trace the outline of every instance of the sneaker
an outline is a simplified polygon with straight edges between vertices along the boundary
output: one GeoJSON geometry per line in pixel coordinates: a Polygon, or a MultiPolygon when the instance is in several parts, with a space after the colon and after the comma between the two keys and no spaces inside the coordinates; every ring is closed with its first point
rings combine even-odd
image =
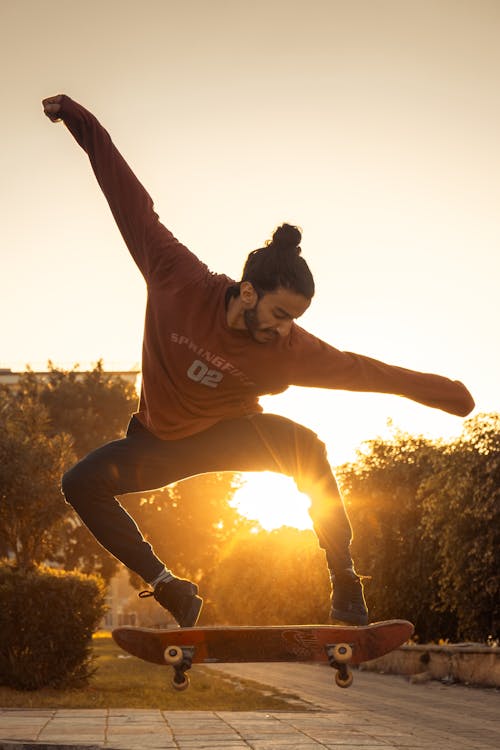
{"type": "Polygon", "coordinates": [[[368,624],[368,611],[363,590],[363,577],[359,576],[351,568],[338,575],[332,576],[333,589],[332,598],[332,606],[330,616],[331,620],[341,623],[355,626],[368,624]]]}
{"type": "Polygon", "coordinates": [[[198,620],[203,603],[203,599],[197,595],[198,591],[197,585],[187,580],[174,577],[166,582],[161,582],[157,584],[153,591],[143,591],[138,594],[142,598],[152,596],[166,609],[173,615],[180,627],[193,627],[198,620]]]}

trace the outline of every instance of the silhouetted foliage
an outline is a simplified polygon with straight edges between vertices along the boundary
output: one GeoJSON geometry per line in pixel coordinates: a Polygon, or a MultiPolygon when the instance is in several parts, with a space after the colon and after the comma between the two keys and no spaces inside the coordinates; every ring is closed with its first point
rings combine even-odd
{"type": "Polygon", "coordinates": [[[159,491],[123,496],[122,501],[138,523],[143,533],[154,547],[155,552],[176,574],[199,582],[205,576],[209,576],[217,565],[223,549],[240,529],[247,528],[252,525],[229,504],[240,483],[239,475],[228,473],[214,473],[190,478],[159,491]]]}
{"type": "Polygon", "coordinates": [[[366,589],[372,619],[404,617],[413,621],[420,640],[469,638],[483,641],[498,634],[500,590],[500,511],[499,507],[500,479],[500,415],[479,415],[465,423],[462,436],[451,442],[433,441],[396,432],[391,440],[371,440],[355,463],[343,466],[338,472],[354,529],[353,553],[360,572],[374,577],[366,589]]]}
{"type": "Polygon", "coordinates": [[[283,527],[270,532],[261,529],[256,533],[243,533],[236,536],[226,550],[208,583],[208,591],[215,610],[215,620],[218,624],[261,625],[328,623],[331,587],[324,552],[320,549],[314,532],[283,527]]]}
{"type": "Polygon", "coordinates": [[[425,544],[432,544],[437,563],[433,584],[437,599],[433,608],[439,612],[451,611],[457,622],[456,636],[461,639],[485,640],[488,636],[497,637],[500,631],[500,414],[482,415],[466,422],[462,436],[446,450],[446,459],[441,465],[441,469],[423,483],[421,490],[425,544]]]}
{"type": "Polygon", "coordinates": [[[99,360],[91,371],[80,372],[77,364],[70,370],[65,370],[55,367],[49,360],[48,367],[48,376],[42,379],[29,369],[20,378],[17,394],[19,398],[28,396],[41,402],[47,409],[53,434],[64,432],[72,436],[73,442],[73,449],[78,460],[94,449],[107,442],[124,436],[131,413],[136,410],[138,399],[135,385],[121,377],[104,371],[102,360],[99,360]]]}
{"type": "Polygon", "coordinates": [[[360,452],[356,463],[343,467],[337,472],[354,530],[353,553],[359,573],[373,577],[365,586],[372,621],[403,617],[413,621],[419,636],[426,640],[434,630],[442,627],[441,617],[432,616],[434,593],[431,583],[435,570],[433,542],[428,539],[425,545],[422,538],[422,508],[418,498],[419,487],[426,478],[433,473],[437,455],[442,451],[441,446],[425,439],[397,432],[391,441],[373,440],[366,444],[365,452],[360,452]]]}
{"type": "Polygon", "coordinates": [[[4,555],[10,552],[18,559],[21,549],[26,563],[32,556],[31,564],[49,558],[69,569],[78,568],[88,573],[97,572],[108,581],[118,567],[117,561],[99,545],[65,502],[60,490],[60,479],[65,470],[88,451],[107,441],[123,436],[131,413],[137,403],[135,388],[123,378],[104,372],[101,360],[91,372],[79,372],[77,366],[69,371],[56,368],[49,361],[47,377],[42,378],[29,369],[21,376],[15,389],[1,388],[4,416],[3,444],[4,456],[0,477],[0,496],[7,498],[0,511],[4,519],[0,534],[4,555]],[[6,515],[10,507],[11,511],[8,530],[6,515]],[[32,514],[26,510],[27,503],[31,503],[32,514]],[[50,474],[48,454],[52,456],[50,474]],[[8,450],[7,440],[14,441],[8,450]],[[19,541],[21,532],[26,541],[19,541]],[[55,457],[58,451],[61,455],[59,460],[55,457]],[[37,507],[35,519],[35,494],[37,507]],[[25,499],[19,500],[20,492],[25,499]],[[6,421],[7,412],[11,417],[6,421]]]}
{"type": "Polygon", "coordinates": [[[74,459],[69,436],[64,434],[48,436],[49,420],[46,408],[28,395],[18,400],[6,388],[0,390],[0,410],[2,425],[0,432],[0,536],[5,553],[9,553],[19,568],[28,569],[54,554],[60,545],[64,518],[68,511],[60,491],[60,476],[74,459]]]}
{"type": "Polygon", "coordinates": [[[21,571],[10,565],[2,564],[0,568],[0,652],[0,684],[23,690],[34,690],[45,686],[58,687],[83,686],[92,672],[91,657],[91,634],[104,614],[104,587],[102,581],[95,577],[87,577],[75,572],[57,571],[42,567],[36,567],[28,571],[21,571]]]}

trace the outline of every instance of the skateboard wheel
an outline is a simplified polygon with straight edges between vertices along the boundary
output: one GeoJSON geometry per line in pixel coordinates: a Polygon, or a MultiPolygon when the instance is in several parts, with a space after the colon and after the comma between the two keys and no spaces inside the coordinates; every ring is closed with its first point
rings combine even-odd
{"type": "Polygon", "coordinates": [[[346,674],[342,674],[337,671],[335,675],[335,681],[338,687],[347,688],[351,686],[353,681],[353,675],[349,670],[346,674]]]}
{"type": "Polygon", "coordinates": [[[184,673],[176,673],[173,678],[172,683],[175,690],[180,691],[186,690],[190,684],[190,680],[188,675],[184,673]]]}
{"type": "Polygon", "coordinates": [[[184,658],[183,652],[181,648],[177,646],[170,646],[165,649],[164,654],[164,662],[172,666],[177,666],[181,664],[184,658]]]}
{"type": "Polygon", "coordinates": [[[352,657],[352,649],[350,645],[341,643],[333,646],[330,652],[330,655],[333,660],[338,663],[345,663],[349,661],[352,657]]]}

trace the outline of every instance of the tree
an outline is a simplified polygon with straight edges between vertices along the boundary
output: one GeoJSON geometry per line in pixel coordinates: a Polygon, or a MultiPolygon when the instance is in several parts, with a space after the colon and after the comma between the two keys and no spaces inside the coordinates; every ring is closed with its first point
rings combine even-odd
{"type": "Polygon", "coordinates": [[[156,553],[176,574],[199,582],[204,577],[210,576],[217,566],[222,551],[230,539],[241,529],[252,525],[229,504],[240,483],[239,475],[228,473],[214,473],[189,478],[162,490],[146,493],[138,493],[125,496],[122,501],[138,523],[143,533],[153,545],[156,553]]]}
{"type": "Polygon", "coordinates": [[[61,544],[56,554],[51,558],[68,571],[77,570],[86,575],[98,575],[108,584],[119,570],[119,562],[103,548],[82,522],[78,519],[75,513],[69,509],[63,521],[63,527],[60,534],[61,544]]]}
{"type": "Polygon", "coordinates": [[[438,599],[435,609],[439,611],[451,611],[457,620],[457,637],[485,641],[489,636],[497,638],[500,630],[500,414],[481,414],[465,423],[463,434],[447,448],[445,463],[422,484],[421,495],[425,512],[423,527],[427,543],[431,543],[438,566],[434,581],[438,599]]]}
{"type": "MultiPolygon", "coordinates": [[[[81,373],[76,364],[70,371],[55,367],[49,360],[47,379],[42,379],[29,369],[19,378],[18,399],[29,398],[36,399],[46,407],[50,422],[48,434],[69,433],[73,442],[73,449],[77,459],[103,444],[123,436],[131,414],[137,406],[137,394],[134,386],[123,378],[104,371],[103,363],[100,359],[91,371],[81,373]]],[[[118,562],[100,545],[72,511],[66,505],[68,511],[64,520],[63,542],[56,559],[68,570],[77,568],[86,573],[97,573],[109,581],[118,569],[118,562]]]]}
{"type": "Polygon", "coordinates": [[[424,640],[441,638],[485,640],[498,635],[500,614],[500,414],[482,414],[466,422],[461,436],[452,442],[430,441],[396,432],[391,440],[370,441],[367,452],[359,454],[357,463],[341,467],[339,474],[355,532],[353,550],[360,572],[373,574],[373,582],[366,588],[373,620],[402,616],[415,622],[417,634],[424,640]]]}
{"type": "Polygon", "coordinates": [[[353,555],[359,571],[373,577],[366,587],[371,619],[376,620],[395,618],[407,618],[415,623],[417,634],[423,639],[438,637],[443,628],[454,627],[454,617],[449,624],[446,612],[437,613],[435,608],[436,594],[433,584],[437,570],[433,538],[423,536],[423,510],[419,490],[422,484],[443,463],[445,450],[442,444],[395,430],[391,440],[376,439],[367,443],[365,452],[358,452],[358,462],[341,467],[338,473],[354,530],[353,555]]]}
{"type": "Polygon", "coordinates": [[[70,370],[59,369],[49,361],[47,379],[42,379],[29,369],[21,377],[18,384],[18,398],[28,397],[41,402],[47,409],[50,420],[50,434],[57,434],[63,432],[72,436],[74,452],[78,460],[100,445],[123,436],[132,412],[137,408],[137,394],[135,386],[121,377],[104,371],[101,359],[90,372],[80,372],[77,364],[70,370]]]}
{"type": "Polygon", "coordinates": [[[315,534],[311,531],[301,531],[287,526],[268,532],[261,529],[254,533],[244,532],[236,536],[226,550],[208,582],[210,596],[215,609],[215,618],[217,623],[268,625],[282,624],[286,622],[300,624],[328,622],[330,603],[330,582],[324,553],[319,547],[315,534]]]}
{"type": "Polygon", "coordinates": [[[70,437],[65,434],[48,436],[49,418],[45,407],[30,397],[19,399],[5,388],[0,390],[0,411],[2,422],[0,433],[0,535],[3,549],[10,552],[19,568],[27,570],[39,562],[54,554],[61,541],[62,522],[68,511],[60,492],[60,477],[74,459],[70,437]]]}
{"type": "MultiPolygon", "coordinates": [[[[89,451],[106,442],[123,436],[131,413],[136,406],[137,396],[134,386],[121,377],[103,371],[103,362],[99,361],[91,372],[78,372],[78,365],[69,371],[58,369],[48,362],[48,377],[43,379],[30,369],[21,376],[15,391],[4,390],[11,406],[14,421],[18,420],[23,425],[23,411],[39,407],[44,416],[34,429],[39,431],[33,444],[40,444],[45,441],[55,446],[64,434],[73,447],[72,458],[53,475],[51,491],[55,491],[59,502],[59,546],[52,544],[52,559],[68,569],[78,568],[87,573],[97,572],[106,580],[111,579],[118,567],[118,563],[107,551],[102,548],[64,501],[59,489],[62,472],[89,451]]],[[[18,446],[19,466],[24,467],[27,475],[33,462],[28,455],[29,445],[27,441],[18,446]]],[[[0,550],[6,555],[7,547],[1,548],[2,540],[0,535],[0,550]]],[[[40,493],[42,505],[44,499],[40,493]]],[[[53,537],[54,528],[50,533],[53,537]]]]}

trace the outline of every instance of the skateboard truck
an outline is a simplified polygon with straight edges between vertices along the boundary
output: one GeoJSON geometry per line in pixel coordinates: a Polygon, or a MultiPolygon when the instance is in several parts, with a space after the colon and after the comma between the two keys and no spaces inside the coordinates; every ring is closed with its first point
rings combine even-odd
{"type": "Polygon", "coordinates": [[[192,667],[192,660],[194,653],[194,648],[190,647],[171,646],[167,646],[164,652],[164,662],[174,668],[174,675],[172,679],[172,685],[177,691],[182,691],[188,688],[190,683],[189,675],[185,673],[192,667]]]}
{"type": "MultiPolygon", "coordinates": [[[[188,688],[190,684],[190,678],[187,672],[191,667],[195,649],[192,647],[183,647],[172,645],[164,649],[164,660],[166,664],[173,667],[174,671],[174,675],[172,679],[172,685],[177,691],[182,691],[188,688]]],[[[330,666],[336,670],[335,675],[335,681],[337,685],[342,688],[346,688],[350,687],[353,681],[353,676],[348,666],[353,654],[353,649],[351,645],[347,643],[341,643],[337,644],[328,644],[325,648],[330,666]]]]}
{"type": "Polygon", "coordinates": [[[353,683],[353,676],[348,666],[353,654],[353,649],[351,645],[347,643],[339,643],[325,646],[330,666],[336,670],[335,675],[335,681],[338,687],[347,688],[353,683]]]}

